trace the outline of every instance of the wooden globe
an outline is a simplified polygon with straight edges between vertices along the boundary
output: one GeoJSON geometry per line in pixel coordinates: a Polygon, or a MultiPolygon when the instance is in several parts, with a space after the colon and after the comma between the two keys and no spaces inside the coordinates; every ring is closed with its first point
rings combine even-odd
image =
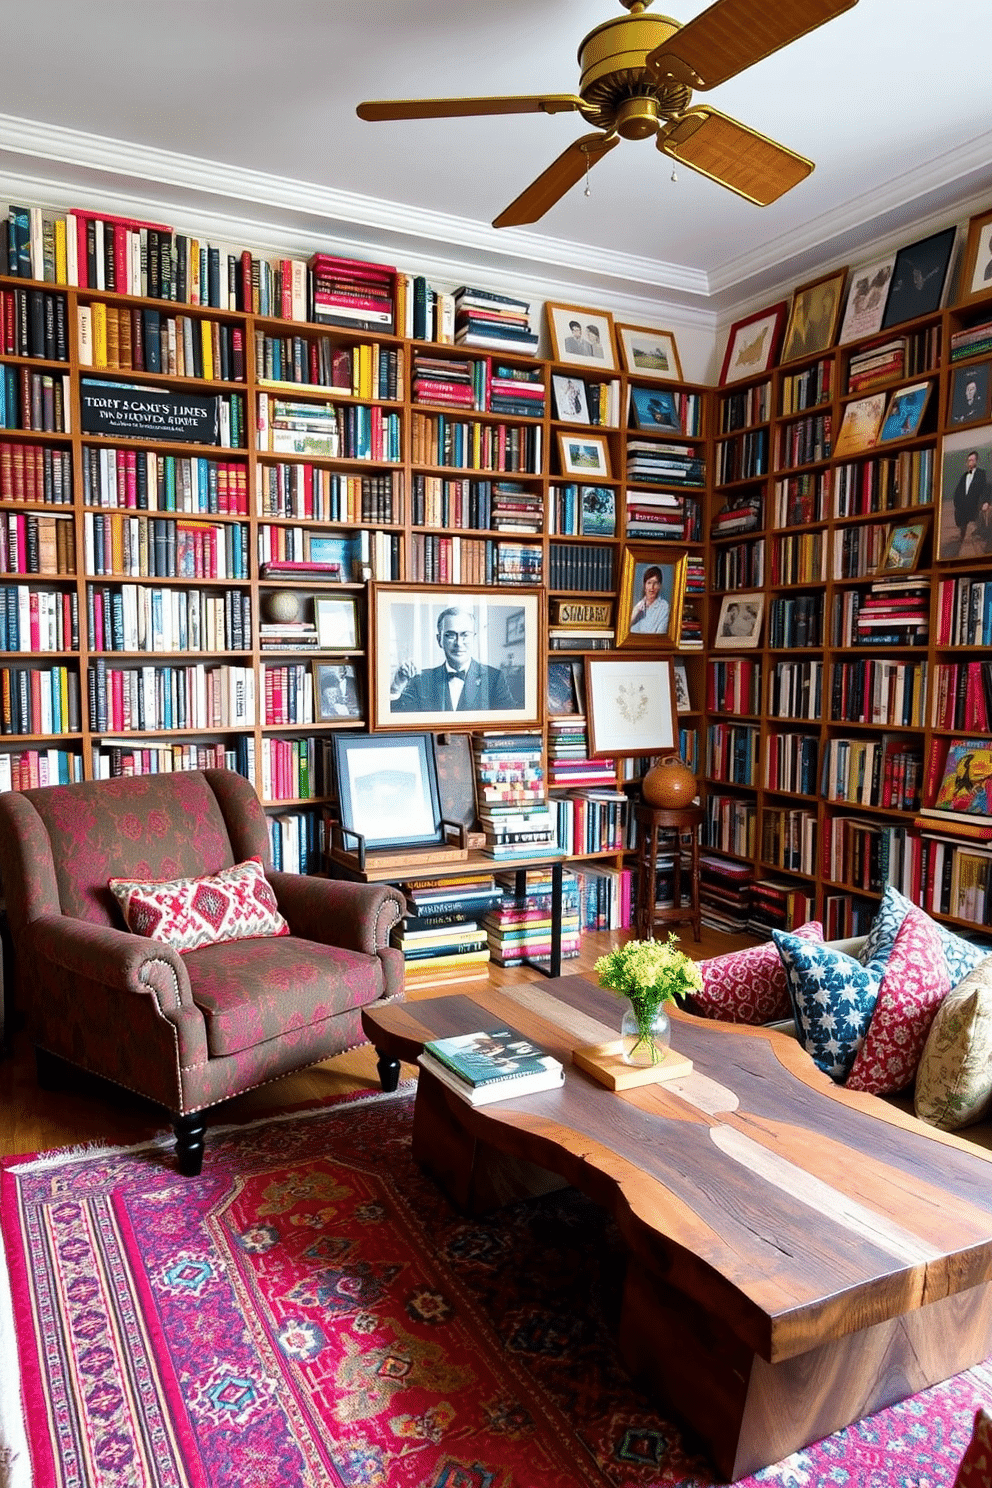
{"type": "Polygon", "coordinates": [[[680,809],[691,805],[697,793],[697,782],[693,773],[678,756],[672,755],[659,761],[648,770],[642,781],[642,795],[645,802],[652,807],[667,809],[680,809]]]}

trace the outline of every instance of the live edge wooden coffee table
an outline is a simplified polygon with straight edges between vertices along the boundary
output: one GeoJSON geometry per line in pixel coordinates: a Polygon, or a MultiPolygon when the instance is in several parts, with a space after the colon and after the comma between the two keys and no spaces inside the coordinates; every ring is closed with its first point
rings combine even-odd
{"type": "Polygon", "coordinates": [[[475,1212],[570,1183],[612,1213],[630,1253],[618,1342],[631,1373],[646,1377],[706,1442],[718,1471],[729,1481],[767,1466],[800,1447],[976,1363],[992,1351],[992,1158],[899,1112],[881,1100],[836,1088],[786,1035],[672,1014],[672,1047],[693,1059],[693,1073],[672,1083],[612,1092],[569,1065],[571,1047],[616,1036],[621,1008],[613,995],[574,975],[545,982],[399,1003],[362,1013],[386,1073],[392,1060],[414,1060],[427,1039],[511,1024],[568,1065],[564,1087],[475,1109],[425,1072],[419,1075],[413,1153],[459,1207],[475,1212]]]}

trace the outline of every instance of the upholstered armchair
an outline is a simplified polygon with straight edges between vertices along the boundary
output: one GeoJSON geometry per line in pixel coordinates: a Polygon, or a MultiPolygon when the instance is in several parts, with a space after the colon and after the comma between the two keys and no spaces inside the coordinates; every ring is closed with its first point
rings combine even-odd
{"type": "MultiPolygon", "coordinates": [[[[0,874],[14,951],[17,994],[40,1059],[52,1054],[158,1102],[171,1113],[180,1171],[193,1176],[202,1168],[206,1109],[228,1098],[363,1043],[361,1007],[403,996],[403,955],[388,945],[390,929],[404,913],[404,900],[395,888],[298,876],[272,871],[265,817],[251,784],[233,771],[209,770],[84,783],[0,795],[0,874]],[[282,932],[204,944],[188,950],[128,930],[109,880],[180,880],[220,874],[254,857],[258,898],[275,902],[282,932]]],[[[396,1087],[396,1063],[379,1059],[383,1088],[396,1087]]],[[[218,907],[208,895],[203,909],[208,918],[218,907]]]]}

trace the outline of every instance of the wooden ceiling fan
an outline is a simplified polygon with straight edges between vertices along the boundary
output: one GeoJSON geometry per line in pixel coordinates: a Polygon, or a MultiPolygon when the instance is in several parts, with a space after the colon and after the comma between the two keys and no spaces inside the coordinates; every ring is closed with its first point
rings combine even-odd
{"type": "Polygon", "coordinates": [[[577,112],[599,132],[579,137],[492,222],[497,228],[537,221],[622,139],[655,138],[658,150],[758,205],[769,205],[812,172],[814,163],[709,106],[689,106],[693,91],[713,88],[852,7],[858,0],[719,0],[684,26],[671,18],[646,13],[653,0],[619,0],[629,13],[604,23],[585,36],[578,51],[581,74],[578,94],[361,102],[356,112],[368,122],[496,114],[577,112]]]}

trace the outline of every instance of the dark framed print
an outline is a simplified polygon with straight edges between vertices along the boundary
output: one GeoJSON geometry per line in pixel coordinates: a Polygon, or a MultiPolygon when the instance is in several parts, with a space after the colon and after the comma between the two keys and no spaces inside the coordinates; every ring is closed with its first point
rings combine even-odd
{"type": "Polygon", "coordinates": [[[555,407],[555,416],[559,421],[586,424],[590,423],[585,382],[581,378],[560,374],[552,374],[551,380],[555,407]]]}
{"type": "Polygon", "coordinates": [[[939,502],[935,544],[937,560],[983,557],[992,553],[992,426],[987,425],[945,435],[942,440],[939,502]]]}
{"type": "Polygon", "coordinates": [[[583,664],[580,659],[565,660],[548,660],[547,709],[550,716],[570,716],[584,714],[583,691],[583,664]]]}
{"type": "Polygon", "coordinates": [[[362,838],[366,849],[423,846],[442,843],[443,832],[433,735],[425,732],[378,736],[369,734],[335,733],[333,745],[344,850],[354,851],[362,838]]]}
{"type": "Polygon", "coordinates": [[[882,326],[886,329],[921,316],[931,314],[941,307],[957,229],[951,227],[898,251],[882,326]]]}
{"type": "Polygon", "coordinates": [[[839,321],[843,291],[847,270],[844,268],[797,288],[794,292],[781,360],[783,364],[801,358],[821,354],[833,346],[839,321]]]}
{"type": "Polygon", "coordinates": [[[352,664],[313,661],[314,710],[315,722],[327,722],[342,718],[360,719],[363,715],[359,680],[352,664]]]}
{"type": "Polygon", "coordinates": [[[683,375],[674,334],[668,331],[622,324],[616,324],[616,331],[625,369],[630,374],[655,380],[682,381],[683,375]]]}
{"type": "Polygon", "coordinates": [[[317,596],[314,601],[314,614],[320,650],[354,651],[359,646],[356,604],[353,597],[337,597],[317,596]]]}
{"type": "Polygon", "coordinates": [[[730,329],[720,379],[721,386],[766,372],[776,364],[788,309],[788,303],[784,301],[734,323],[730,329]]]}
{"type": "Polygon", "coordinates": [[[673,664],[673,671],[677,712],[681,714],[693,711],[686,666],[684,662],[676,660],[673,664]]]}
{"type": "Polygon", "coordinates": [[[623,551],[616,631],[618,647],[676,647],[679,641],[688,564],[687,554],[683,552],[672,558],[670,549],[661,557],[657,544],[627,545],[623,551]]]}
{"type": "Polygon", "coordinates": [[[586,656],[585,661],[585,685],[590,755],[594,757],[627,757],[656,755],[677,747],[678,722],[673,665],[669,659],[647,658],[596,658],[586,656]]]}
{"type": "Polygon", "coordinates": [[[958,299],[964,301],[992,292],[992,208],[970,219],[962,269],[958,299]]]}
{"type": "Polygon", "coordinates": [[[682,423],[674,395],[670,390],[643,387],[632,384],[629,389],[632,421],[636,428],[679,434],[683,433],[682,423]]]}
{"type": "Polygon", "coordinates": [[[764,596],[761,592],[734,593],[723,596],[714,643],[714,649],[756,648],[760,645],[764,608],[764,596]]]}
{"type": "Polygon", "coordinates": [[[918,435],[933,385],[930,381],[924,381],[895,391],[891,394],[878,437],[880,443],[912,438],[918,435]]]}
{"type": "Polygon", "coordinates": [[[616,525],[616,493],[613,488],[594,485],[582,485],[579,491],[579,531],[582,536],[592,536],[611,537],[615,535],[616,525]]]}
{"type": "Polygon", "coordinates": [[[561,469],[561,473],[583,478],[599,477],[608,479],[610,475],[608,443],[605,435],[585,433],[578,435],[559,431],[557,436],[561,469]]]}
{"type": "Polygon", "coordinates": [[[881,328],[893,272],[896,254],[892,253],[870,264],[852,270],[847,296],[847,301],[838,339],[841,345],[875,335],[881,328]]]}
{"type": "Polygon", "coordinates": [[[584,366],[601,370],[617,370],[612,316],[609,312],[547,302],[545,306],[552,349],[552,359],[557,362],[584,366]]]}
{"type": "Polygon", "coordinates": [[[987,361],[954,368],[951,390],[948,422],[954,426],[985,421],[989,417],[992,362],[987,361]]]}
{"type": "Polygon", "coordinates": [[[878,574],[904,573],[913,571],[918,565],[923,546],[930,524],[930,518],[926,517],[916,521],[892,526],[888,535],[884,552],[877,570],[878,574]]]}
{"type": "Polygon", "coordinates": [[[443,729],[454,727],[532,725],[540,722],[544,695],[540,591],[522,588],[504,591],[466,586],[451,589],[375,584],[373,590],[375,648],[373,720],[376,729],[418,726],[443,729]]]}

